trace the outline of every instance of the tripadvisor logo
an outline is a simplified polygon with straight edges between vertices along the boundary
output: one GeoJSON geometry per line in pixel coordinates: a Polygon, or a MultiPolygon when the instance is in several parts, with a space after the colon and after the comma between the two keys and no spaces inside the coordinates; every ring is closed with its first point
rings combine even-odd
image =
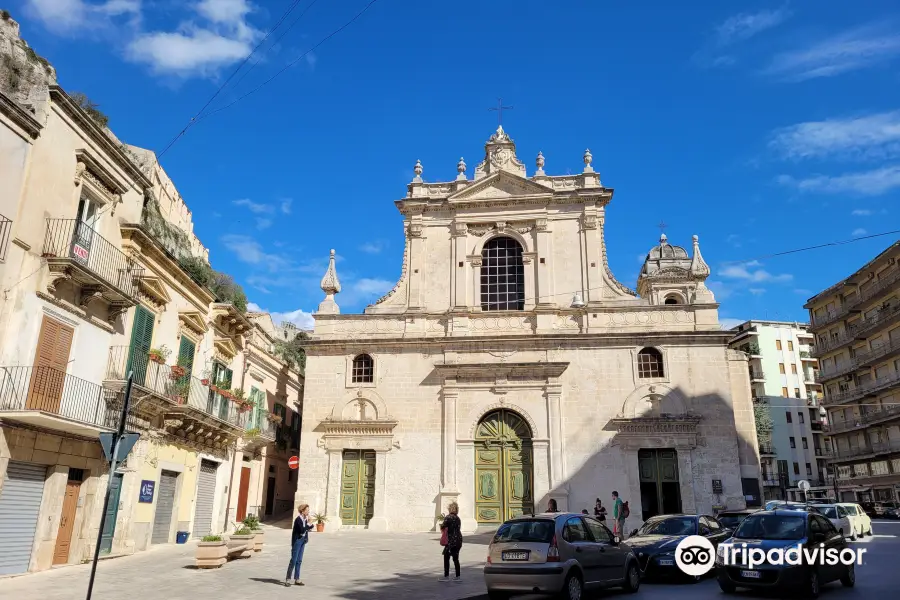
{"type": "MultiPolygon", "coordinates": [[[[748,548],[746,544],[721,544],[718,550],[719,562],[725,566],[737,566],[750,569],[765,564],[776,566],[786,565],[817,564],[824,566],[849,565],[853,564],[861,565],[866,549],[839,548],[825,548],[824,544],[804,547],[798,544],[766,550],[759,548],[748,548]]],[[[713,568],[717,554],[716,549],[707,538],[695,535],[684,538],[678,545],[675,552],[675,561],[680,570],[689,576],[698,577],[706,574],[713,568]]]]}

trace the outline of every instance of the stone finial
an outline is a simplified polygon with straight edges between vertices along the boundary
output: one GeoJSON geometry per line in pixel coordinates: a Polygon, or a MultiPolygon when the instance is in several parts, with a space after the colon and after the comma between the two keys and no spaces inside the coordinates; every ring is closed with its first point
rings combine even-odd
{"type": "Polygon", "coordinates": [[[458,173],[457,180],[466,180],[466,176],[465,173],[467,166],[465,162],[463,157],[461,157],[457,165],[457,169],[458,173]]]}
{"type": "Polygon", "coordinates": [[[544,171],[545,159],[542,153],[540,150],[536,158],[536,166],[537,170],[535,174],[537,176],[541,176],[545,175],[544,171]]]}
{"type": "Polygon", "coordinates": [[[420,160],[417,160],[414,169],[415,176],[413,182],[419,183],[423,182],[421,176],[423,172],[423,168],[420,160]]]}
{"type": "Polygon", "coordinates": [[[699,238],[697,235],[693,235],[693,253],[691,265],[691,275],[696,278],[701,279],[707,278],[710,274],[710,269],[701,254],[699,244],[699,238]]]}
{"type": "Polygon", "coordinates": [[[336,271],[335,264],[335,251],[333,248],[330,252],[329,266],[321,282],[321,288],[326,294],[325,298],[319,305],[317,312],[329,314],[339,314],[339,308],[334,299],[334,294],[340,293],[341,287],[336,271]]]}
{"type": "Polygon", "coordinates": [[[591,153],[589,149],[586,149],[583,158],[585,165],[584,173],[589,173],[594,172],[592,165],[593,158],[591,153]]]}
{"type": "Polygon", "coordinates": [[[665,233],[661,234],[660,239],[659,241],[661,245],[666,244],[667,244],[667,237],[665,233]]]}

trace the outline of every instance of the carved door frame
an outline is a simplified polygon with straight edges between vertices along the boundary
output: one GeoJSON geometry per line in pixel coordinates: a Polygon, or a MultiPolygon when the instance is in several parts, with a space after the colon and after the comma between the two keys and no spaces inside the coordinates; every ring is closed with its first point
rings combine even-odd
{"type": "Polygon", "coordinates": [[[475,520],[482,524],[498,524],[522,514],[530,514],[534,509],[534,458],[533,433],[526,419],[516,411],[501,408],[490,411],[482,417],[476,429],[474,445],[475,479],[475,520]]]}

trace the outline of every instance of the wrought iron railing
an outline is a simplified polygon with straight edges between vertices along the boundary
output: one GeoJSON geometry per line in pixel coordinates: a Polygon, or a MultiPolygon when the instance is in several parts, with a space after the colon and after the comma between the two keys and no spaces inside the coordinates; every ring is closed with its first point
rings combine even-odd
{"type": "Polygon", "coordinates": [[[889,452],[900,451],[900,441],[895,440],[891,441],[872,443],[868,445],[853,447],[843,450],[839,449],[836,453],[837,458],[847,458],[889,452]]]}
{"type": "Polygon", "coordinates": [[[751,368],[749,371],[751,380],[765,379],[764,372],[760,369],[755,369],[751,368]]]}
{"type": "Polygon", "coordinates": [[[12,228],[12,221],[4,216],[0,214],[0,261],[5,260],[9,240],[12,228]]]}
{"type": "Polygon", "coordinates": [[[154,360],[148,353],[141,349],[124,346],[110,347],[106,379],[110,381],[126,381],[129,371],[134,373],[133,384],[149,391],[160,397],[168,399],[178,404],[183,404],[189,392],[189,374],[180,367],[174,367],[154,360]]]}
{"type": "Polygon", "coordinates": [[[255,407],[250,410],[245,420],[245,432],[250,436],[257,436],[271,441],[275,441],[276,433],[275,424],[267,418],[268,411],[255,407]]]}
{"type": "Polygon", "coordinates": [[[236,427],[243,428],[247,413],[239,412],[237,404],[203,384],[200,379],[190,375],[188,385],[186,407],[203,412],[219,420],[236,427]]]}
{"type": "Polygon", "coordinates": [[[900,349],[900,339],[894,339],[887,343],[876,346],[867,352],[859,353],[856,355],[855,360],[856,364],[861,366],[900,349]]]}
{"type": "Polygon", "coordinates": [[[80,219],[48,219],[43,251],[43,256],[47,258],[63,258],[71,260],[91,272],[101,280],[121,291],[124,296],[133,299],[138,294],[137,282],[143,275],[143,268],[113,244],[80,219]]]}
{"type": "Polygon", "coordinates": [[[834,404],[838,404],[894,386],[900,383],[900,373],[895,373],[870,381],[858,387],[826,396],[826,404],[830,405],[834,404]]]}
{"type": "Polygon", "coordinates": [[[814,324],[817,328],[825,326],[842,318],[850,313],[851,309],[883,292],[886,288],[900,280],[900,268],[895,268],[887,276],[883,277],[863,292],[850,297],[838,310],[828,312],[818,317],[814,317],[814,324]]]}
{"type": "Polygon", "coordinates": [[[102,386],[50,367],[11,366],[0,368],[0,411],[35,411],[53,414],[69,420],[91,425],[110,428],[114,427],[120,415],[108,410],[102,386]]]}
{"type": "Polygon", "coordinates": [[[759,450],[760,454],[771,455],[776,454],[774,447],[770,445],[766,444],[759,444],[759,450]]]}

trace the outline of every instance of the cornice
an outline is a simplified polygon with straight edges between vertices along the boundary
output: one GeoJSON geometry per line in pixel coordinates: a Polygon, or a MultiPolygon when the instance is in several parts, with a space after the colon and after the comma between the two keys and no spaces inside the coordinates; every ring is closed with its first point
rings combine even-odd
{"type": "Polygon", "coordinates": [[[488,377],[493,378],[541,380],[559,378],[568,367],[569,362],[532,362],[530,363],[478,363],[460,364],[448,363],[434,365],[435,371],[444,379],[467,379],[488,377]]]}
{"type": "Polygon", "coordinates": [[[9,118],[29,136],[33,139],[38,138],[43,127],[44,126],[4,93],[0,92],[0,112],[9,118]]]}

